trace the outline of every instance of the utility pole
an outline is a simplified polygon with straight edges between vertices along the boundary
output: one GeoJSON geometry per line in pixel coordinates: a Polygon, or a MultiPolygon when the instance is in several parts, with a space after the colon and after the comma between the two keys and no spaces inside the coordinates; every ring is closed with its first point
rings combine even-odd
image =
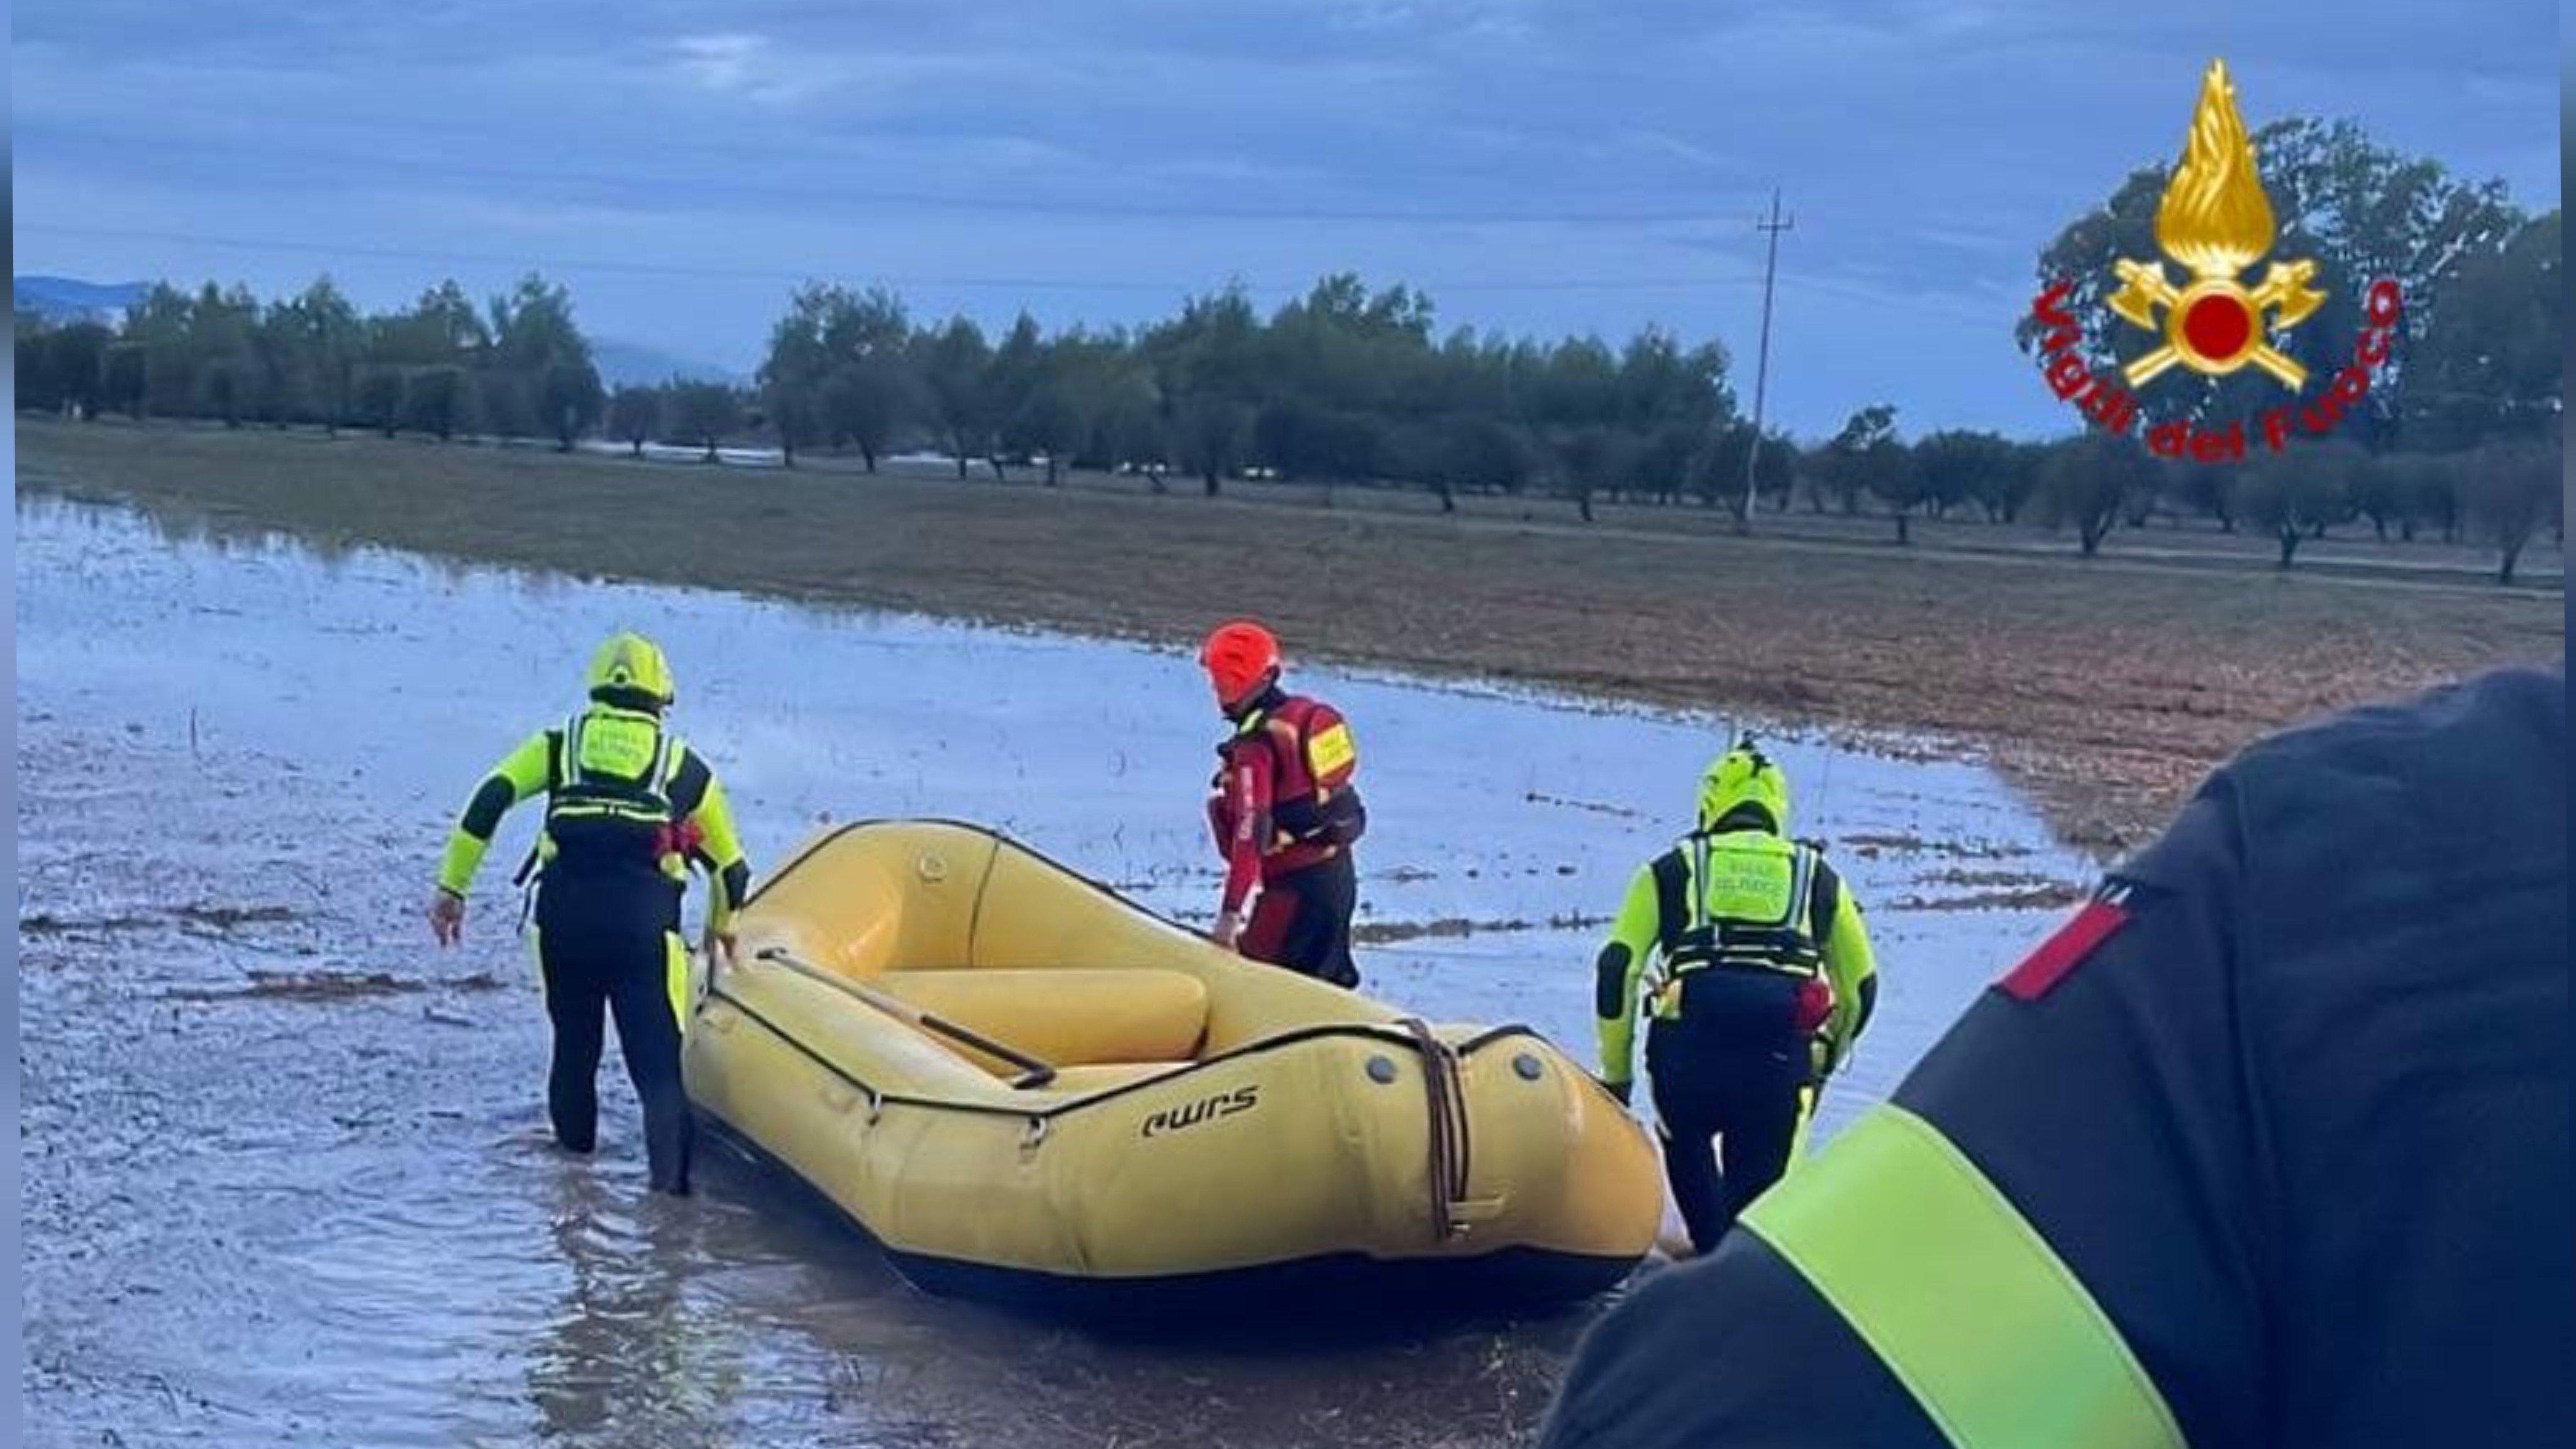
{"type": "Polygon", "coordinates": [[[1768,219],[1755,222],[1757,229],[1768,233],[1762,317],[1757,365],[1757,379],[1752,434],[1748,444],[1744,505],[1736,525],[1739,533],[1750,534],[1756,502],[1756,467],[1763,438],[1762,429],[1767,381],[1767,359],[1771,326],[1779,233],[1794,228],[1794,215],[1784,220],[1781,213],[1779,189],[1775,187],[1768,219]]]}

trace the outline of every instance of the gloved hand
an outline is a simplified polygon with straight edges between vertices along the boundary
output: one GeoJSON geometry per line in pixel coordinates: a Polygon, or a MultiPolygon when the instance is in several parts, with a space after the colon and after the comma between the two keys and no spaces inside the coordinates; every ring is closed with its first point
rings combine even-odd
{"type": "Polygon", "coordinates": [[[440,945],[451,947],[459,943],[465,912],[465,903],[463,898],[443,888],[435,890],[427,908],[427,917],[432,927],[434,936],[440,945]]]}
{"type": "Polygon", "coordinates": [[[1225,911],[1220,913],[1209,932],[1209,938],[1213,944],[1228,950],[1237,950],[1243,922],[1235,912],[1225,911]]]}
{"type": "Polygon", "coordinates": [[[1618,1100],[1623,1107],[1633,1106],[1634,1080],[1616,1081],[1600,1080],[1600,1085],[1618,1100]]]}
{"type": "Polygon", "coordinates": [[[734,962],[737,939],[732,929],[709,922],[704,928],[701,945],[701,953],[707,960],[711,969],[718,966],[730,967],[734,962]]]}

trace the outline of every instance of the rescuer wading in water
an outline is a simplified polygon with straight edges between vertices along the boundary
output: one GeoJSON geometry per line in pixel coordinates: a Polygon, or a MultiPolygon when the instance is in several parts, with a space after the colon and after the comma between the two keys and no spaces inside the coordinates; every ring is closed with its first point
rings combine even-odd
{"type": "Polygon", "coordinates": [[[596,1141],[596,1078],[604,1043],[604,1013],[613,1014],[627,1070],[642,1104],[652,1186],[675,1195],[688,1193],[692,1127],[681,1079],[680,1046],[687,1009],[686,953],[679,932],[682,895],[692,863],[710,871],[709,951],[729,943],[728,922],[747,894],[750,873],[721,787],[707,762],[668,731],[664,716],[676,697],[669,668],[660,648],[638,635],[621,632],[598,648],[587,675],[589,704],[562,725],[535,733],[503,759],[477,790],[451,834],[427,914],[440,944],[454,945],[461,933],[467,890],[503,814],[534,795],[546,796],[545,818],[534,856],[538,952],[553,1040],[548,1099],[555,1139],[568,1151],[589,1153],[596,1141]]]}
{"type": "Polygon", "coordinates": [[[1843,1063],[1873,1013],[1877,986],[1872,949],[1856,898],[1814,846],[1788,838],[1790,796],[1786,775],[1757,745],[1746,741],[1709,764],[1700,785],[1696,830],[1636,873],[1596,963],[1596,1013],[1604,1084],[1625,1102],[1632,1093],[1634,1028],[1642,1007],[1651,1018],[1645,1050],[1667,1175],[1696,1252],[1710,1252],[1747,1204],[1781,1178],[1795,1153],[1824,1078],[1843,1063]]]}

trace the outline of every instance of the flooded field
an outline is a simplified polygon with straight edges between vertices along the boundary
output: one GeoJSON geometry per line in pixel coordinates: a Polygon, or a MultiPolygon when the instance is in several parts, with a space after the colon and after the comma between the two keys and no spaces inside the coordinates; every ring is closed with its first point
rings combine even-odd
{"type": "MultiPolygon", "coordinates": [[[[826,822],[924,813],[988,822],[1172,915],[1203,918],[1217,889],[1200,807],[1219,727],[1184,656],[1051,635],[437,565],[367,550],[327,558],[257,538],[167,538],[133,513],[21,500],[16,517],[27,1408],[34,1443],[1209,1445],[1508,1443],[1531,1427],[1590,1312],[1409,1334],[1327,1324],[1292,1341],[1112,1341],[916,1295],[862,1238],[763,1171],[717,1156],[690,1202],[647,1200],[633,1106],[611,1066],[600,1159],[559,1158],[542,1123],[543,1022],[505,877],[534,831],[533,809],[504,827],[457,953],[434,952],[417,911],[452,811],[506,748],[576,705],[579,664],[604,631],[633,626],[664,642],[681,677],[677,727],[722,769],[758,868],[826,822]]],[[[1528,1021],[1590,1062],[1589,955],[1629,873],[1686,825],[1696,771],[1721,741],[1722,721],[1624,714],[1530,695],[1320,673],[1299,676],[1354,718],[1373,823],[1362,853],[1366,989],[1443,1020],[1528,1021]]],[[[2088,871],[1986,772],[1959,764],[1844,751],[1792,734],[1771,740],[1792,771],[1801,815],[1870,905],[1885,979],[1879,1023],[1826,1101],[1826,1132],[1887,1089],[1972,994],[2061,911],[2088,871]]]]}

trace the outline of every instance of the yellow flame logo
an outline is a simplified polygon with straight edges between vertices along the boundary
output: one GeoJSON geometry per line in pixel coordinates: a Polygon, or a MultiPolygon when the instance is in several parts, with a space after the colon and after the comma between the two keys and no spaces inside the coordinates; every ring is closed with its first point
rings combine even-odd
{"type": "Polygon", "coordinates": [[[2115,314],[2146,331],[2163,333],[2164,342],[2123,369],[2132,386],[2141,386],[2176,364],[2215,377],[2255,365],[2295,392],[2304,386],[2306,370],[2268,342],[2265,330],[2286,331],[2323,304],[2324,293],[2313,288],[2314,261],[2273,262],[2258,287],[2241,286],[2237,275],[2271,249],[2277,226],[2223,60],[2214,60],[2206,73],[2180,163],[2160,200],[2154,227],[2158,248],[2192,275],[2187,286],[2174,287],[2160,263],[2119,259],[2113,269],[2125,285],[2108,302],[2115,314]]]}
{"type": "Polygon", "coordinates": [[[2154,227],[2158,246],[2168,256],[2200,277],[2233,277],[2269,250],[2276,234],[2273,213],[2258,176],[2253,148],[2239,113],[2223,61],[2214,61],[2207,71],[2182,160],[2161,200],[2154,227]]]}

